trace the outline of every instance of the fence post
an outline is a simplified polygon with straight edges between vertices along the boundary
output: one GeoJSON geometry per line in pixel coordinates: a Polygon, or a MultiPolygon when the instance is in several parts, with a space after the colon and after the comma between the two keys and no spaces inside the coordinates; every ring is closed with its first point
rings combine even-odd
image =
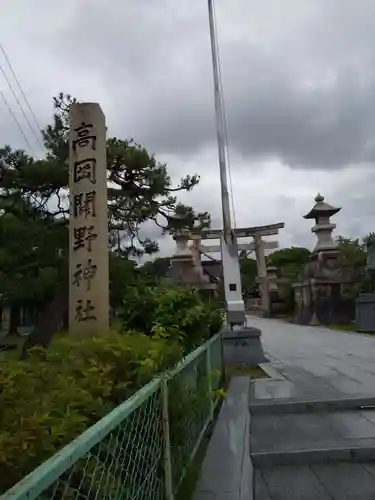
{"type": "Polygon", "coordinates": [[[206,364],[207,378],[208,384],[209,402],[210,406],[209,415],[209,421],[213,420],[214,412],[214,396],[212,386],[212,372],[211,351],[211,345],[210,343],[207,347],[206,354],[206,364]]]}
{"type": "Polygon", "coordinates": [[[172,473],[171,450],[170,436],[169,415],[169,408],[168,385],[168,376],[163,376],[161,380],[162,382],[161,390],[162,402],[162,412],[163,434],[164,458],[164,478],[165,484],[166,500],[174,500],[173,483],[172,473]]]}
{"type": "Polygon", "coordinates": [[[224,355],[224,351],[223,332],[220,337],[220,344],[221,364],[221,371],[222,369],[221,378],[221,382],[224,387],[226,383],[226,376],[227,376],[226,372],[225,359],[224,355]]]}

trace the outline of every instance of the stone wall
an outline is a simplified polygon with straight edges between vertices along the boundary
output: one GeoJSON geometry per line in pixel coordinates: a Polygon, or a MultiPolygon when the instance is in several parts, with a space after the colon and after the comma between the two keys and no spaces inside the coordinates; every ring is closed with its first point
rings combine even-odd
{"type": "Polygon", "coordinates": [[[349,324],[355,320],[355,299],[347,297],[343,295],[343,288],[349,285],[348,283],[328,282],[323,282],[315,280],[309,280],[294,285],[295,311],[294,309],[293,322],[300,324],[315,324],[332,325],[349,324]]]}

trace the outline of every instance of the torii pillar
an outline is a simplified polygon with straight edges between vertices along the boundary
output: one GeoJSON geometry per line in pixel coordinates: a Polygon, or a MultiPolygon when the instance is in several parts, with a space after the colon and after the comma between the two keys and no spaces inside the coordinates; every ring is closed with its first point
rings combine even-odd
{"type": "Polygon", "coordinates": [[[267,275],[267,268],[266,264],[264,242],[260,233],[254,236],[255,247],[256,261],[257,261],[258,279],[260,284],[261,302],[261,307],[264,313],[267,318],[270,314],[270,300],[268,284],[267,275]]]}
{"type": "MultiPolygon", "coordinates": [[[[262,239],[263,236],[270,236],[279,234],[279,230],[285,227],[285,223],[284,222],[260,226],[256,226],[245,228],[236,228],[234,231],[238,239],[251,237],[254,241],[254,246],[249,245],[248,250],[254,249],[256,254],[258,277],[261,290],[261,306],[265,316],[270,315],[270,302],[267,275],[267,269],[265,255],[265,249],[275,248],[275,242],[267,242],[262,239]]],[[[221,230],[206,229],[201,232],[202,239],[219,239],[221,232],[221,230]]],[[[201,250],[210,252],[215,251],[219,251],[220,247],[216,246],[201,246],[201,250]]]]}

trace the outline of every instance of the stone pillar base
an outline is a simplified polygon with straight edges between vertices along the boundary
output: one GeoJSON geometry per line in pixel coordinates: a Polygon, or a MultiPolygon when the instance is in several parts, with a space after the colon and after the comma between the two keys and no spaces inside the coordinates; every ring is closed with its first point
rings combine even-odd
{"type": "Polygon", "coordinates": [[[242,327],[246,322],[246,317],[245,310],[228,310],[226,315],[227,317],[227,321],[230,326],[230,327],[235,326],[240,326],[242,327]]]}
{"type": "Polygon", "coordinates": [[[223,340],[223,347],[225,367],[230,369],[242,366],[254,367],[268,360],[267,359],[264,354],[261,339],[261,330],[253,327],[246,327],[245,329],[237,331],[230,330],[228,329],[224,330],[222,338],[223,340]]]}

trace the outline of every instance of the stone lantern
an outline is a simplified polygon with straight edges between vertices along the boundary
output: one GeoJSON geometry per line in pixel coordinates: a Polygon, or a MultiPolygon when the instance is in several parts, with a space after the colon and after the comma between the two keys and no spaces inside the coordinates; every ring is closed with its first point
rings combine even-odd
{"type": "Polygon", "coordinates": [[[324,197],[319,194],[315,197],[315,204],[311,211],[303,217],[306,219],[315,219],[315,226],[310,230],[317,235],[317,242],[313,251],[313,253],[318,253],[321,251],[335,251],[337,246],[332,237],[332,231],[336,228],[335,224],[331,223],[330,218],[341,210],[341,208],[335,208],[324,201],[324,197]]]}
{"type": "Polygon", "coordinates": [[[314,220],[315,224],[311,231],[316,234],[317,240],[309,262],[301,274],[301,281],[293,284],[295,299],[295,307],[294,322],[313,325],[320,324],[347,324],[353,321],[355,313],[355,302],[346,292],[353,288],[353,279],[340,269],[338,257],[341,253],[331,234],[336,227],[329,219],[342,210],[327,203],[322,195],[318,194],[315,198],[315,205],[304,218],[314,220]]]}
{"type": "Polygon", "coordinates": [[[179,258],[186,259],[190,260],[192,258],[192,254],[190,250],[188,245],[189,239],[189,232],[183,228],[182,230],[178,230],[174,232],[173,237],[176,243],[176,249],[173,258],[177,259],[179,258]]]}
{"type": "Polygon", "coordinates": [[[216,289],[216,285],[211,284],[208,279],[203,273],[202,267],[200,263],[198,248],[200,237],[194,240],[196,244],[193,248],[189,247],[189,240],[192,239],[191,232],[185,228],[177,231],[173,234],[173,238],[176,242],[176,250],[171,259],[171,271],[170,276],[175,283],[180,284],[187,284],[200,289],[216,289]]]}
{"type": "Polygon", "coordinates": [[[267,274],[267,278],[268,288],[269,292],[278,292],[277,279],[278,281],[277,271],[277,267],[273,266],[268,266],[266,270],[267,274]]]}

